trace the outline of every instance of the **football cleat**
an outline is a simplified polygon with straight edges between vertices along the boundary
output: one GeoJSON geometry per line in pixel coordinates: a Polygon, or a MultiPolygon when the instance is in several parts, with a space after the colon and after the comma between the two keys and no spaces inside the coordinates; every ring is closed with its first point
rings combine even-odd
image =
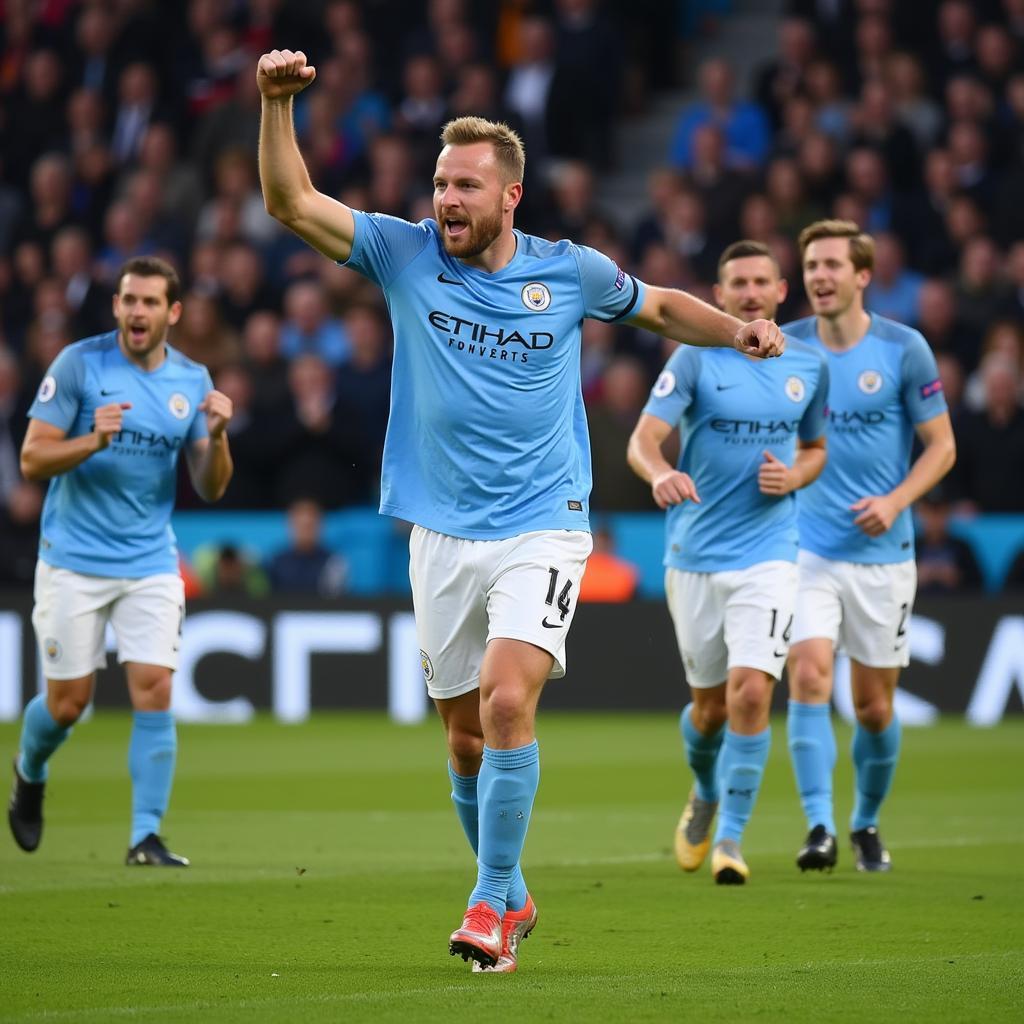
{"type": "Polygon", "coordinates": [[[797,855],[796,862],[801,871],[812,870],[832,870],[837,862],[837,848],[836,837],[827,831],[824,825],[818,824],[810,831],[797,855]]]}
{"type": "Polygon", "coordinates": [[[473,972],[502,973],[511,973],[517,971],[518,950],[519,944],[531,934],[538,920],[538,912],[532,899],[527,893],[527,902],[520,911],[507,910],[502,920],[502,939],[501,950],[497,960],[492,966],[483,966],[478,960],[473,962],[473,972]]]}
{"type": "Polygon", "coordinates": [[[738,845],[734,840],[725,839],[718,842],[713,848],[711,869],[716,884],[723,885],[742,885],[748,880],[750,873],[749,869],[743,858],[738,845]]]}
{"type": "Polygon", "coordinates": [[[485,967],[496,965],[502,950],[502,918],[485,902],[481,901],[468,908],[465,914],[461,927],[451,934],[449,942],[449,951],[451,955],[461,955],[464,961],[471,959],[485,967]]]}
{"type": "Polygon", "coordinates": [[[163,866],[170,867],[187,867],[190,863],[187,858],[173,853],[167,849],[160,837],[154,833],[151,833],[128,851],[125,861],[126,865],[163,866]]]}
{"type": "Polygon", "coordinates": [[[851,832],[850,838],[856,861],[856,867],[858,871],[872,872],[887,872],[891,870],[891,859],[888,850],[884,847],[877,828],[873,826],[851,832]]]}
{"type": "Polygon", "coordinates": [[[680,868],[689,872],[698,870],[706,858],[710,845],[710,829],[717,807],[717,801],[706,801],[698,797],[695,788],[690,791],[687,803],[678,824],[674,839],[675,856],[680,868]]]}
{"type": "Polygon", "coordinates": [[[14,767],[14,779],[8,809],[8,820],[13,837],[20,848],[28,853],[36,850],[40,843],[43,825],[42,806],[45,789],[45,782],[34,783],[22,778],[15,758],[14,767]]]}

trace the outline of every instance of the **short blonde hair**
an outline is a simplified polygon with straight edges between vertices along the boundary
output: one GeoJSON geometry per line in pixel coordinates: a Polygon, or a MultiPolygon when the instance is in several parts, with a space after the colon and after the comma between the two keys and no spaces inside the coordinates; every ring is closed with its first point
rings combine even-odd
{"type": "Polygon", "coordinates": [[[525,150],[520,136],[505,123],[492,121],[476,116],[465,116],[450,121],[444,125],[440,138],[444,145],[458,146],[486,142],[493,146],[498,165],[506,184],[513,182],[522,182],[525,168],[525,150]]]}
{"type": "Polygon", "coordinates": [[[801,231],[798,240],[798,245],[802,261],[805,255],[807,247],[814,241],[829,238],[845,238],[849,240],[849,255],[855,270],[873,270],[875,253],[875,247],[873,238],[852,221],[835,219],[825,219],[813,223],[801,231]]]}

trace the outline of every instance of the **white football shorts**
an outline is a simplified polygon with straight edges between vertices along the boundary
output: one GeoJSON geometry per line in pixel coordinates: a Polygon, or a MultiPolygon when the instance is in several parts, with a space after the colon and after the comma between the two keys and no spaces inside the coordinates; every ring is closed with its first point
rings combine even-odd
{"type": "Polygon", "coordinates": [[[410,539],[410,576],[421,661],[429,696],[434,699],[450,699],[477,688],[485,647],[492,638],[523,640],[549,652],[555,658],[550,679],[565,675],[565,642],[574,617],[580,583],[592,545],[591,535],[584,531],[535,531],[500,540],[472,540],[456,538],[414,526],[410,539]]]}
{"type": "Polygon", "coordinates": [[[886,564],[863,564],[827,559],[807,551],[800,551],[798,560],[800,579],[792,643],[822,637],[863,665],[876,668],[907,667],[910,658],[908,630],[916,591],[916,565],[913,560],[886,564]]]}
{"type": "Polygon", "coordinates": [[[48,679],[63,680],[81,678],[106,665],[105,630],[109,620],[117,639],[118,663],[129,661],[176,669],[185,604],[183,580],[177,573],[159,574],[138,579],[91,576],[52,566],[39,559],[36,568],[32,620],[36,635],[43,675],[48,679]]]}
{"type": "Polygon", "coordinates": [[[798,574],[796,563],[774,559],[742,569],[710,573],[688,572],[669,567],[665,576],[666,595],[688,684],[692,688],[708,688],[724,683],[731,668],[740,667],[759,669],[779,680],[787,657],[795,608],[798,574]]]}

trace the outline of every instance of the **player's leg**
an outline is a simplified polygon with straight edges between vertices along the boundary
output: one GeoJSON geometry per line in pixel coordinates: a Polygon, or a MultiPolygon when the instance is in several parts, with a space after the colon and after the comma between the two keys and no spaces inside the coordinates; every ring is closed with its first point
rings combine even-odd
{"type": "Polygon", "coordinates": [[[37,641],[38,657],[48,681],[46,693],[35,696],[25,708],[8,816],[10,827],[18,845],[29,852],[37,848],[42,836],[42,810],[49,759],[63,743],[92,698],[95,669],[105,664],[104,634],[107,604],[110,600],[109,581],[56,568],[39,561],[36,570],[32,619],[37,641]]]}
{"type": "Polygon", "coordinates": [[[743,884],[750,874],[739,847],[755,805],[771,746],[770,707],[775,681],[781,677],[787,655],[796,600],[798,575],[796,564],[784,561],[768,561],[736,571],[719,574],[727,594],[724,610],[724,627],[728,658],[726,693],[728,725],[719,759],[719,785],[721,800],[712,856],[712,873],[718,884],[743,884]]]}
{"type": "Polygon", "coordinates": [[[852,748],[855,779],[855,801],[851,822],[851,841],[859,871],[889,871],[892,861],[878,833],[879,811],[891,787],[900,752],[901,728],[893,706],[900,668],[909,664],[908,625],[916,589],[916,569],[912,561],[886,565],[858,565],[851,568],[843,642],[851,658],[851,686],[856,719],[852,748]]]}
{"type": "Polygon", "coordinates": [[[836,747],[831,715],[834,655],[843,614],[840,587],[831,562],[806,552],[801,552],[799,563],[800,580],[787,669],[789,696],[787,711],[787,739],[797,788],[809,831],[797,856],[797,865],[802,869],[831,869],[837,861],[836,830],[833,805],[833,778],[836,756],[836,747]]]}
{"type": "Polygon", "coordinates": [[[125,862],[131,865],[187,867],[188,860],[167,850],[159,836],[161,823],[167,811],[173,783],[177,749],[176,727],[171,707],[172,671],[177,667],[184,608],[183,583],[178,575],[164,574],[125,582],[111,610],[111,620],[118,642],[118,657],[125,670],[133,716],[128,760],[132,785],[132,813],[129,850],[125,862]]]}
{"type": "Polygon", "coordinates": [[[725,732],[727,652],[723,624],[724,609],[715,574],[686,572],[668,568],[665,577],[666,597],[692,698],[682,711],[680,725],[685,757],[694,775],[694,781],[674,834],[674,848],[677,862],[684,871],[696,871],[702,864],[710,847],[710,833],[719,798],[717,764],[725,732]]]}

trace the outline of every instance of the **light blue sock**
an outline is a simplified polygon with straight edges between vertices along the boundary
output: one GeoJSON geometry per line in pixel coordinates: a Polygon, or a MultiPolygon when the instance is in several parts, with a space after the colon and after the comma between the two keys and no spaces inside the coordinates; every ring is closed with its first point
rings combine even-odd
{"type": "MultiPolygon", "coordinates": [[[[478,776],[461,776],[457,775],[449,762],[448,771],[452,786],[452,799],[461,824],[475,856],[478,852],[479,840],[478,802],[477,797],[478,776]]],[[[521,871],[521,867],[518,863],[515,868],[506,898],[508,908],[512,910],[521,910],[525,905],[527,897],[527,887],[521,871]]]]}
{"type": "Polygon", "coordinates": [[[177,745],[175,724],[171,711],[157,711],[153,712],[135,711],[129,749],[129,766],[132,783],[132,818],[131,847],[151,833],[159,833],[160,823],[168,806],[174,771],[177,745]]]}
{"type": "Polygon", "coordinates": [[[878,733],[871,733],[858,723],[855,729],[852,746],[852,753],[855,771],[855,804],[851,819],[851,829],[855,831],[872,826],[877,826],[879,810],[890,788],[899,755],[901,740],[901,726],[895,715],[887,728],[878,733]]]}
{"type": "Polygon", "coordinates": [[[478,779],[479,825],[478,880],[468,902],[469,907],[481,901],[488,903],[500,916],[504,915],[509,901],[508,896],[521,855],[539,782],[539,754],[537,741],[516,749],[500,750],[484,746],[483,761],[478,779]]]}
{"type": "Polygon", "coordinates": [[[718,821],[714,844],[729,838],[739,843],[756,801],[771,743],[771,727],[753,736],[738,734],[727,728],[719,759],[719,780],[720,800],[718,821]]]}
{"type": "Polygon", "coordinates": [[[683,739],[686,759],[694,774],[696,782],[695,787],[697,795],[700,799],[713,802],[719,799],[716,768],[720,750],[725,734],[725,725],[712,736],[707,736],[699,731],[693,723],[690,710],[695,706],[691,703],[684,708],[680,717],[680,727],[683,739]]]}
{"type": "Polygon", "coordinates": [[[832,836],[836,834],[833,805],[833,776],[836,759],[836,745],[829,704],[810,704],[789,700],[787,719],[788,744],[798,791],[809,829],[822,824],[832,836]]]}
{"type": "Polygon", "coordinates": [[[71,733],[72,728],[59,725],[53,718],[47,706],[45,694],[37,694],[26,707],[23,716],[18,771],[26,781],[37,783],[46,781],[48,775],[47,761],[71,733]]]}

